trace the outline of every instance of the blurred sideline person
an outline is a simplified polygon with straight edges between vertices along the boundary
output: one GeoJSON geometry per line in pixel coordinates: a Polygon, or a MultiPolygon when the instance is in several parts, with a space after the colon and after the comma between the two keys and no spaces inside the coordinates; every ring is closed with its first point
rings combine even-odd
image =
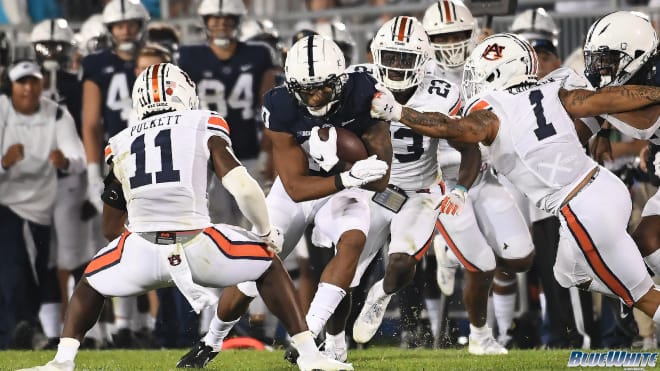
{"type": "MultiPolygon", "coordinates": [[[[466,208],[458,215],[454,216],[441,213],[436,226],[442,239],[436,239],[435,251],[438,263],[439,285],[445,294],[453,294],[455,269],[459,261],[464,267],[466,280],[463,292],[464,301],[470,323],[469,352],[476,355],[493,354],[508,354],[504,346],[509,340],[507,333],[512,324],[515,309],[518,272],[526,272],[532,265],[534,253],[530,234],[522,214],[514,199],[496,177],[491,155],[486,147],[482,147],[482,164],[478,181],[468,190],[458,180],[458,162],[461,157],[457,151],[447,146],[447,141],[440,140],[438,158],[443,176],[449,188],[466,191],[466,208]],[[492,304],[499,335],[496,342],[492,330],[486,323],[490,287],[492,287],[492,304]]],[[[438,1],[427,9],[424,17],[425,27],[436,49],[436,74],[446,76],[449,81],[461,82],[459,75],[469,54],[476,45],[478,26],[470,11],[461,1],[438,1]]]]}
{"type": "MultiPolygon", "coordinates": [[[[347,357],[345,339],[343,333],[350,308],[350,286],[366,239],[370,216],[368,198],[372,196],[367,190],[383,191],[387,184],[392,153],[387,123],[372,119],[366,109],[370,98],[375,92],[375,80],[364,73],[345,73],[344,58],[338,46],[332,41],[318,35],[303,37],[288,51],[285,65],[286,85],[271,89],[264,98],[263,120],[266,126],[265,135],[272,140],[275,167],[279,175],[266,199],[272,224],[284,232],[284,244],[280,257],[285,258],[292,252],[308,225],[314,222],[316,234],[312,238],[315,245],[334,247],[336,254],[324,269],[317,289],[306,316],[306,322],[316,338],[326,326],[327,341],[344,350],[338,354],[334,352],[327,355],[343,361],[347,357]],[[370,158],[356,162],[351,166],[337,158],[334,126],[350,130],[363,140],[370,158]],[[317,132],[321,126],[330,127],[328,141],[322,141],[317,132]]],[[[253,282],[245,282],[224,291],[218,307],[223,319],[220,323],[223,332],[212,339],[208,336],[200,342],[200,346],[221,341],[237,321],[256,293],[253,282]]],[[[295,355],[287,358],[293,360],[295,355]]]]}
{"type": "Polygon", "coordinates": [[[297,363],[302,370],[323,369],[353,369],[348,365],[322,357],[316,348],[295,298],[295,291],[288,275],[271,249],[279,249],[280,233],[271,227],[263,193],[232,153],[228,123],[213,111],[197,110],[198,102],[194,83],[182,70],[171,64],[157,64],[149,67],[138,76],[132,94],[135,109],[141,121],[111,138],[105,152],[106,161],[112,166],[105,183],[103,220],[104,232],[109,238],[121,230],[123,221],[128,220],[128,224],[120,236],[98,252],[86,269],[84,278],[77,286],[71,300],[57,354],[49,363],[28,370],[72,370],[81,339],[97,319],[103,305],[105,296],[135,295],[157,287],[176,285],[186,296],[197,312],[218,299],[203,286],[221,287],[253,279],[272,310],[282,319],[293,336],[293,343],[302,354],[297,363]],[[205,173],[209,159],[213,164],[215,173],[236,197],[242,210],[253,223],[257,234],[232,226],[210,223],[207,206],[205,173]],[[161,206],[165,200],[172,206],[164,211],[161,206]],[[216,269],[207,270],[209,264],[216,269]]]}
{"type": "Polygon", "coordinates": [[[610,87],[595,92],[583,89],[565,90],[562,86],[566,79],[537,80],[538,62],[532,47],[523,39],[513,34],[498,34],[486,39],[476,47],[466,62],[462,89],[467,102],[464,118],[450,118],[440,113],[421,113],[398,104],[390,94],[376,95],[372,102],[372,116],[388,120],[397,120],[426,135],[451,138],[463,142],[481,142],[490,147],[494,166],[540,208],[560,216],[562,223],[558,256],[554,266],[555,277],[563,287],[573,286],[618,297],[629,307],[636,307],[660,323],[660,291],[656,290],[634,241],[625,231],[631,207],[630,195],[618,178],[597,164],[583,152],[582,143],[591,131],[572,122],[577,118],[637,110],[660,102],[660,88],[638,86],[610,87]],[[603,194],[608,194],[608,203],[595,202],[603,194]],[[613,208],[623,212],[612,213],[613,208]]]}
{"type": "MultiPolygon", "coordinates": [[[[52,218],[55,201],[58,197],[57,170],[73,174],[81,174],[86,169],[82,144],[76,132],[73,119],[64,106],[42,96],[42,75],[39,65],[33,61],[23,60],[10,65],[3,75],[4,94],[0,98],[0,231],[3,236],[3,258],[0,263],[0,349],[6,349],[10,344],[10,338],[18,321],[27,321],[30,327],[35,325],[40,303],[59,303],[60,295],[55,272],[48,269],[52,218]]],[[[51,314],[51,330],[59,332],[59,312],[51,314]]],[[[32,344],[21,344],[30,349],[32,344]]],[[[31,337],[25,341],[31,342],[31,337]]]]}
{"type": "MultiPolygon", "coordinates": [[[[365,343],[374,336],[382,321],[388,304],[393,294],[409,284],[415,275],[416,267],[432,243],[438,211],[436,206],[440,204],[444,191],[444,184],[438,176],[437,151],[438,139],[425,137],[396,122],[391,122],[390,127],[393,155],[389,185],[385,192],[375,194],[371,203],[371,223],[363,256],[370,255],[370,259],[361,259],[354,281],[356,285],[370,262],[390,238],[388,251],[389,257],[384,278],[374,284],[369,291],[365,304],[353,326],[353,338],[359,343],[365,343]]],[[[393,93],[398,102],[422,110],[440,110],[451,115],[457,114],[461,106],[459,87],[425,72],[427,62],[431,62],[433,52],[422,24],[414,17],[400,16],[387,21],[377,32],[371,44],[375,63],[365,68],[374,71],[378,80],[393,93]]],[[[471,171],[461,172],[468,175],[476,174],[480,165],[480,153],[477,144],[461,147],[455,145],[462,151],[461,166],[472,166],[471,171]]],[[[461,179],[461,184],[471,185],[474,179],[461,179]]],[[[430,315],[439,308],[426,304],[430,315]]],[[[433,329],[440,325],[431,318],[433,329]]],[[[409,306],[413,303],[401,303],[409,306]]]]}
{"type": "MultiPolygon", "coordinates": [[[[61,328],[61,316],[65,313],[69,295],[68,289],[69,277],[73,276],[75,283],[81,278],[85,266],[96,252],[96,244],[92,243],[92,224],[90,220],[96,213],[92,205],[86,201],[87,187],[85,174],[72,174],[58,171],[58,192],[53,211],[53,223],[51,249],[51,259],[56,267],[61,299],[60,303],[43,303],[40,314],[43,331],[49,342],[44,347],[55,349],[61,328]]],[[[73,42],[74,34],[65,19],[59,18],[42,21],[34,27],[29,37],[38,62],[44,74],[44,95],[49,98],[65,105],[74,120],[77,137],[81,136],[81,113],[82,87],[77,75],[72,69],[74,46],[73,42]]]]}
{"type": "MultiPolygon", "coordinates": [[[[259,135],[260,126],[258,113],[262,102],[263,94],[275,85],[275,77],[278,72],[273,51],[263,42],[239,42],[239,26],[247,12],[242,0],[204,0],[199,4],[198,13],[202,20],[207,39],[205,44],[185,45],[180,48],[178,65],[187,72],[197,85],[201,108],[215,111],[226,118],[231,127],[231,138],[236,156],[256,179],[261,180],[257,168],[259,155],[262,150],[259,135]]],[[[245,221],[233,199],[217,180],[213,180],[209,186],[211,219],[215,222],[222,222],[247,227],[245,221]]]]}

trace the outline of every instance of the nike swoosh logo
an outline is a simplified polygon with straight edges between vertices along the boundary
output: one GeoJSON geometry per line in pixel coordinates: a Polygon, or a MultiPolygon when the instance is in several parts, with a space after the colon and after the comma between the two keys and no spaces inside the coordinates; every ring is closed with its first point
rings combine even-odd
{"type": "Polygon", "coordinates": [[[353,119],[340,123],[341,126],[345,126],[356,120],[354,119],[353,119]]]}
{"type": "Polygon", "coordinates": [[[319,157],[312,156],[313,159],[318,162],[322,162],[324,161],[324,157],[322,155],[319,157]]]}
{"type": "Polygon", "coordinates": [[[252,68],[252,65],[242,65],[241,67],[240,65],[240,70],[244,72],[247,71],[252,68]]]}
{"type": "Polygon", "coordinates": [[[630,313],[627,309],[628,308],[624,308],[623,304],[620,304],[620,318],[623,319],[627,318],[630,313]]]}

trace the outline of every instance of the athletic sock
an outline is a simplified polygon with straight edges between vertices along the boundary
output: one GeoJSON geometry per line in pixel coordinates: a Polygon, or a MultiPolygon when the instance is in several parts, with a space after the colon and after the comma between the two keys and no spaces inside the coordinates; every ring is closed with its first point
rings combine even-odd
{"type": "Polygon", "coordinates": [[[328,320],[336,308],[345,296],[346,292],[341,288],[332,284],[323,282],[318,285],[318,288],[310,306],[309,311],[306,317],[306,321],[309,329],[315,337],[320,333],[328,320]]]}

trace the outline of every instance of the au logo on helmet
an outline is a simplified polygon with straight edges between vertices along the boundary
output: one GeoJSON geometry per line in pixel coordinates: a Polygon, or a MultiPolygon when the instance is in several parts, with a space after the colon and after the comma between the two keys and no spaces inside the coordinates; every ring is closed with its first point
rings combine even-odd
{"type": "Polygon", "coordinates": [[[498,59],[502,58],[502,51],[506,48],[503,46],[501,46],[496,43],[494,44],[490,44],[485,50],[482,55],[483,58],[492,61],[498,60],[498,59]]]}

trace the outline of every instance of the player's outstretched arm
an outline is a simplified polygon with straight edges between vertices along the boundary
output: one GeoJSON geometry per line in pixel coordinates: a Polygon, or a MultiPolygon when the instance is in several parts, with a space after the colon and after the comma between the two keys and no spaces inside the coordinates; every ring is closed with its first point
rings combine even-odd
{"type": "Polygon", "coordinates": [[[466,188],[470,188],[479,174],[481,167],[481,153],[478,144],[457,142],[455,141],[450,141],[449,144],[461,153],[461,159],[458,178],[458,183],[466,188]]]}
{"type": "Polygon", "coordinates": [[[440,112],[420,112],[408,107],[403,107],[400,122],[412,128],[414,131],[427,136],[452,140],[457,142],[470,143],[477,143],[482,142],[488,145],[493,141],[499,128],[499,120],[495,114],[486,110],[479,110],[471,112],[468,116],[461,118],[450,117],[440,112]]]}
{"type": "Polygon", "coordinates": [[[618,86],[602,88],[596,91],[592,91],[581,89],[569,90],[561,89],[559,92],[559,97],[566,111],[574,118],[597,116],[610,113],[618,113],[635,110],[654,104],[660,103],[660,87],[629,85],[627,86],[618,86]]]}
{"type": "Polygon", "coordinates": [[[392,159],[393,153],[390,135],[389,125],[386,121],[381,121],[367,129],[361,138],[363,141],[367,150],[368,155],[376,155],[378,159],[387,163],[388,169],[386,175],[375,181],[365,184],[362,188],[378,192],[383,192],[387,187],[389,180],[392,159]]]}
{"type": "Polygon", "coordinates": [[[246,170],[235,157],[231,148],[230,144],[219,136],[213,136],[208,140],[208,145],[213,163],[215,173],[222,181],[223,186],[230,192],[235,199],[243,215],[253,224],[255,232],[262,236],[267,235],[271,229],[269,216],[264,195],[258,183],[250,176],[246,170]]]}

